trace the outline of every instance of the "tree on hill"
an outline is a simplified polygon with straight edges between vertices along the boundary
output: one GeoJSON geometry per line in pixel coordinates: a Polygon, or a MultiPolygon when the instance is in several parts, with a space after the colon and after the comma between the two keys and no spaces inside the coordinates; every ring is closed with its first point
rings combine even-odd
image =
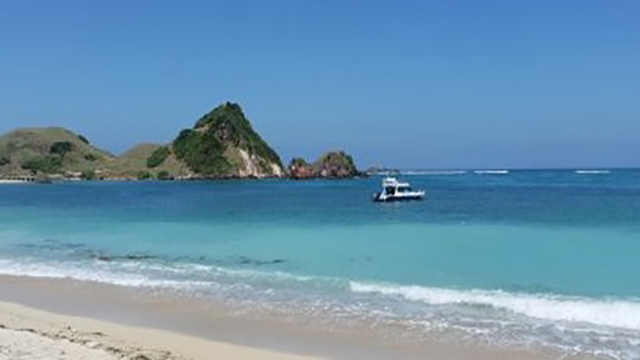
{"type": "Polygon", "coordinates": [[[63,157],[74,149],[74,145],[71,142],[67,141],[63,141],[61,142],[57,142],[52,145],[50,149],[50,154],[54,154],[59,155],[63,157]]]}
{"type": "Polygon", "coordinates": [[[80,140],[86,144],[90,144],[89,140],[87,138],[80,134],[77,135],[77,136],[79,140],[80,140]]]}

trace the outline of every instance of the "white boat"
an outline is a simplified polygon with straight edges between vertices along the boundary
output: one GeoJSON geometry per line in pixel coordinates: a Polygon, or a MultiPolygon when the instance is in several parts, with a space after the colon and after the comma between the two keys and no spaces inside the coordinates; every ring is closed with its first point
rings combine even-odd
{"type": "Polygon", "coordinates": [[[425,191],[421,190],[413,190],[408,182],[401,182],[393,177],[385,177],[382,181],[382,186],[383,188],[382,192],[374,194],[374,201],[383,202],[409,200],[419,200],[424,198],[425,191]]]}

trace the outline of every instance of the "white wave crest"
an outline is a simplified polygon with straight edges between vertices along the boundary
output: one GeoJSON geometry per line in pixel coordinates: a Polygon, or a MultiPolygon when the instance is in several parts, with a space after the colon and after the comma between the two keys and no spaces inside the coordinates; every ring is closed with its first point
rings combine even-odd
{"type": "Polygon", "coordinates": [[[467,173],[467,171],[463,170],[426,170],[422,171],[401,171],[401,175],[409,176],[416,175],[431,175],[435,176],[452,175],[462,175],[467,173]]]}
{"type": "Polygon", "coordinates": [[[94,282],[131,287],[147,287],[189,289],[208,286],[208,283],[195,281],[174,280],[164,279],[152,279],[142,274],[136,273],[117,273],[107,269],[94,268],[90,269],[83,268],[67,263],[52,263],[48,264],[40,263],[26,263],[0,259],[0,274],[5,275],[34,277],[41,278],[64,279],[69,279],[94,282]]]}
{"type": "Polygon", "coordinates": [[[475,174],[484,175],[504,175],[509,174],[509,170],[475,170],[474,172],[475,174]]]}
{"type": "Polygon", "coordinates": [[[640,330],[640,302],[628,300],[602,300],[552,295],[541,295],[510,293],[498,290],[493,291],[481,290],[457,290],[416,286],[397,286],[351,282],[350,287],[352,292],[381,294],[388,296],[397,296],[411,301],[422,302],[434,305],[459,304],[482,305],[510,311],[514,313],[545,320],[576,322],[636,330],[640,330]]]}
{"type": "Polygon", "coordinates": [[[593,174],[591,175],[600,174],[609,174],[612,172],[609,170],[575,170],[576,175],[577,174],[588,175],[593,174]]]}

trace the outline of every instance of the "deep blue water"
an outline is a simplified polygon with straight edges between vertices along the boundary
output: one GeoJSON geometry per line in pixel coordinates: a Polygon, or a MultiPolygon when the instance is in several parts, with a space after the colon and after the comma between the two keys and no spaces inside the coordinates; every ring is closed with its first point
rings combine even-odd
{"type": "Polygon", "coordinates": [[[450,329],[498,343],[528,344],[550,346],[572,352],[582,351],[619,358],[637,358],[640,352],[640,170],[613,170],[601,173],[577,173],[573,170],[511,171],[505,174],[480,174],[473,172],[407,172],[404,177],[415,187],[427,190],[427,200],[418,202],[381,204],[371,202],[372,193],[378,190],[380,177],[342,181],[287,181],[161,182],[117,183],[98,182],[0,186],[0,273],[74,278],[134,286],[160,287],[182,294],[285,313],[344,317],[405,324],[414,337],[450,329]]]}

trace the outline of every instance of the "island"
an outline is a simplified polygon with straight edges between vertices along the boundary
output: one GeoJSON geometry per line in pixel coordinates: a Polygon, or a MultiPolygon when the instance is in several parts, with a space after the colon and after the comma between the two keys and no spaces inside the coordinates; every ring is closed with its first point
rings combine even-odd
{"type": "Polygon", "coordinates": [[[56,180],[181,180],[269,178],[315,179],[320,178],[345,179],[363,175],[357,168],[352,157],[343,151],[327,152],[311,164],[300,158],[293,158],[287,168],[283,166],[280,156],[254,129],[238,103],[226,102],[216,107],[197,120],[192,128],[181,130],[172,142],[166,144],[142,143],[118,156],[94,146],[85,136],[60,127],[38,128],[21,128],[0,136],[0,181],[35,181],[39,179],[56,180]]]}

